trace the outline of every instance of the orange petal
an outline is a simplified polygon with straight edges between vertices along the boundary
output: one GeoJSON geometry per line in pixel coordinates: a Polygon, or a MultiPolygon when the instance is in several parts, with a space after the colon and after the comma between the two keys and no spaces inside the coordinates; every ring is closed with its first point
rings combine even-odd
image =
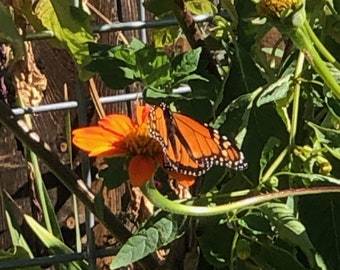
{"type": "Polygon", "coordinates": [[[152,158],[139,155],[133,157],[132,158],[129,163],[128,168],[128,172],[130,180],[132,186],[140,186],[144,185],[147,181],[151,179],[156,169],[156,165],[154,160],[152,158]]]}
{"type": "Polygon", "coordinates": [[[183,186],[185,187],[189,187],[193,185],[195,182],[195,177],[193,176],[186,175],[175,172],[168,172],[169,175],[176,180],[183,186]]]}
{"type": "Polygon", "coordinates": [[[98,125],[104,129],[111,132],[117,136],[119,136],[122,138],[130,132],[134,127],[131,118],[125,115],[114,114],[106,116],[98,121],[98,125]]]}
{"type": "Polygon", "coordinates": [[[79,148],[84,151],[88,152],[90,156],[96,156],[100,155],[102,156],[108,153],[111,155],[118,155],[125,154],[127,150],[122,149],[122,147],[119,147],[119,138],[115,134],[100,127],[95,126],[93,127],[89,127],[81,128],[77,129],[72,132],[73,136],[73,143],[79,148]]]}
{"type": "Polygon", "coordinates": [[[148,116],[151,108],[153,108],[149,105],[147,104],[144,106],[139,105],[136,107],[137,123],[139,125],[141,125],[146,122],[148,116]]]}

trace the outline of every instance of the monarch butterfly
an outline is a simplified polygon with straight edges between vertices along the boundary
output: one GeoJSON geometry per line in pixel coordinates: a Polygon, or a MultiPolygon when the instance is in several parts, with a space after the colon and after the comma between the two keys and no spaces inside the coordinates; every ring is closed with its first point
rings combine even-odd
{"type": "Polygon", "coordinates": [[[238,149],[236,145],[229,141],[226,136],[221,136],[218,131],[210,127],[206,124],[202,124],[185,115],[171,111],[166,104],[162,103],[159,107],[155,106],[152,107],[148,116],[148,126],[151,137],[158,141],[162,148],[165,157],[163,166],[168,169],[183,174],[195,176],[199,176],[205,173],[214,165],[224,166],[236,170],[244,170],[248,166],[245,160],[242,152],[238,149]]]}

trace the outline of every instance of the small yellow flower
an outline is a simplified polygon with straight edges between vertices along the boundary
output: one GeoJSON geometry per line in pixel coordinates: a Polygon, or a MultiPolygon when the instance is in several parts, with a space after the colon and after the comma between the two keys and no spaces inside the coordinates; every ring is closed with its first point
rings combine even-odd
{"type": "Polygon", "coordinates": [[[287,17],[287,15],[291,13],[290,11],[294,11],[298,9],[296,8],[302,6],[301,0],[261,0],[257,5],[257,9],[259,14],[264,16],[268,16],[272,17],[281,18],[282,16],[287,17]]]}

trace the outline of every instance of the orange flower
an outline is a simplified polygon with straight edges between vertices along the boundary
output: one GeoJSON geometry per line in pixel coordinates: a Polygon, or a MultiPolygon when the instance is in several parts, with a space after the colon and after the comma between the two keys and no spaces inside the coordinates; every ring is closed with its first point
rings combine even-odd
{"type": "MultiPolygon", "coordinates": [[[[89,157],[108,157],[106,158],[128,155],[132,157],[128,166],[128,173],[132,186],[141,186],[147,182],[153,175],[157,167],[157,163],[162,165],[163,157],[161,146],[157,141],[150,137],[146,121],[151,106],[137,106],[136,121],[124,115],[114,114],[106,116],[98,121],[98,126],[85,127],[77,129],[72,132],[73,136],[73,143],[79,148],[88,153],[89,157]]],[[[192,176],[186,176],[175,173],[169,174],[178,180],[186,186],[193,183],[194,179],[192,176]]]]}

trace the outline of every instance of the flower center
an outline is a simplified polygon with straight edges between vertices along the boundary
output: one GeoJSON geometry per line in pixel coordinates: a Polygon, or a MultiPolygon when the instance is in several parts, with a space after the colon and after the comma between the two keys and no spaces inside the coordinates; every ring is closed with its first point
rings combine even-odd
{"type": "Polygon", "coordinates": [[[143,125],[137,126],[123,139],[123,142],[126,148],[130,154],[135,155],[142,155],[155,158],[159,155],[162,151],[160,144],[155,140],[151,138],[146,123],[141,124],[143,125]]]}

